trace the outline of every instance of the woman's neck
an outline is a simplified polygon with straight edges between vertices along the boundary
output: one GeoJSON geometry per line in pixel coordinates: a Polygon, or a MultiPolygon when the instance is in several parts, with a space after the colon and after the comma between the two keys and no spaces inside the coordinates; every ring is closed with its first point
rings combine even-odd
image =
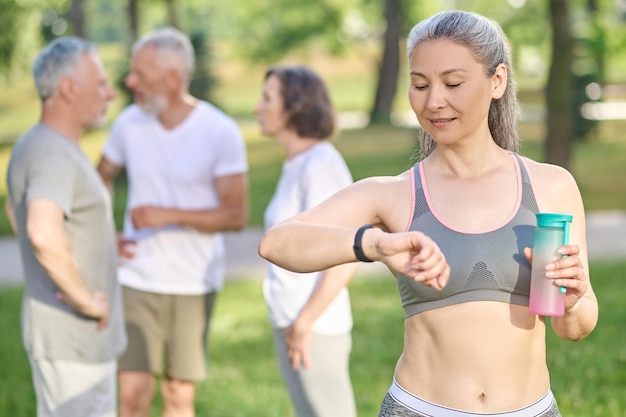
{"type": "Polygon", "coordinates": [[[441,175],[468,179],[477,178],[499,166],[503,163],[508,163],[509,159],[508,156],[509,152],[501,148],[491,140],[483,146],[449,147],[438,146],[425,161],[426,165],[432,170],[437,170],[441,175]]]}
{"type": "Polygon", "coordinates": [[[303,153],[307,151],[317,144],[321,142],[321,140],[313,138],[306,138],[298,136],[295,132],[289,131],[277,136],[278,141],[280,142],[284,149],[287,160],[290,160],[303,153]]]}

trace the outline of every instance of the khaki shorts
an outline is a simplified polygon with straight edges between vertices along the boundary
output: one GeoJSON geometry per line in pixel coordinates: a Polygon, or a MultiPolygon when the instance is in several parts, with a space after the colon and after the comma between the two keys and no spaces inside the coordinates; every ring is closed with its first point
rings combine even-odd
{"type": "Polygon", "coordinates": [[[123,293],[128,346],[125,352],[120,358],[118,364],[119,371],[142,371],[159,375],[164,372],[169,377],[186,381],[200,381],[207,377],[208,339],[208,329],[216,296],[216,292],[199,295],[175,295],[146,292],[123,286],[123,293]]]}

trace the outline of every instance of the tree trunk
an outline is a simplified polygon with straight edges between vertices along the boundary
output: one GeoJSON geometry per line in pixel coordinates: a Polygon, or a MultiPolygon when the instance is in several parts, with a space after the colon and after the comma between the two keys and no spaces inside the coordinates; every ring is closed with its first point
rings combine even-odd
{"type": "Polygon", "coordinates": [[[71,3],[70,16],[74,32],[74,35],[80,38],[86,38],[85,19],[83,0],[72,0],[71,3]]]}
{"type": "Polygon", "coordinates": [[[129,25],[131,36],[131,44],[138,38],[138,0],[128,0],[128,9],[129,25]]]}
{"type": "Polygon", "coordinates": [[[572,49],[573,43],[569,21],[568,0],[550,0],[550,14],[553,30],[551,63],[546,91],[547,115],[547,137],[545,143],[546,161],[567,168],[569,167],[571,152],[571,145],[574,133],[574,127],[573,112],[571,100],[573,54],[572,49]]]}
{"type": "Polygon", "coordinates": [[[176,0],[165,0],[167,8],[168,19],[169,25],[175,28],[179,28],[179,21],[176,4],[176,0]]]}
{"type": "Polygon", "coordinates": [[[400,22],[402,11],[401,0],[385,0],[385,14],[387,25],[384,37],[384,48],[382,61],[379,67],[378,76],[378,81],[374,103],[370,115],[370,123],[379,123],[390,124],[392,107],[397,88],[397,80],[398,80],[400,52],[399,50],[400,32],[401,27],[400,22]]]}

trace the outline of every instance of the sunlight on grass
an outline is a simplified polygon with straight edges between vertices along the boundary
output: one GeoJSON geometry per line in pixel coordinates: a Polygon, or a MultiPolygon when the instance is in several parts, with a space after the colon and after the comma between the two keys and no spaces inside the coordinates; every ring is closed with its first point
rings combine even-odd
{"type": "MultiPolygon", "coordinates": [[[[272,335],[263,298],[261,280],[251,279],[228,282],[218,297],[210,334],[209,379],[198,386],[197,401],[197,415],[294,417],[281,377],[274,352],[272,335]]],[[[548,364],[551,371],[551,385],[564,417],[622,417],[626,406],[626,398],[623,394],[626,387],[626,311],[622,306],[626,291],[622,282],[626,272],[626,261],[594,263],[590,266],[592,280],[600,305],[600,321],[592,334],[580,342],[570,342],[559,339],[548,330],[548,364]]],[[[387,274],[380,276],[357,276],[350,284],[354,321],[351,373],[360,416],[372,416],[377,414],[380,403],[392,380],[393,370],[403,346],[403,313],[393,276],[387,274]]],[[[22,347],[19,331],[19,307],[23,289],[19,287],[0,287],[0,361],[4,364],[0,371],[0,416],[34,415],[34,395],[32,391],[28,362],[22,347]]],[[[160,416],[160,401],[153,408],[152,417],[160,416]]]]}

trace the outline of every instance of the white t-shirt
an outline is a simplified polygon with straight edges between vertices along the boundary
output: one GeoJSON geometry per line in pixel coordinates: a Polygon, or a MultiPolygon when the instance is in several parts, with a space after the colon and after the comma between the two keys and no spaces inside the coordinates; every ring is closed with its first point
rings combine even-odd
{"type": "MultiPolygon", "coordinates": [[[[352,183],[352,178],[348,167],[340,154],[330,142],[321,141],[304,153],[284,162],[282,172],[275,192],[265,212],[265,227],[268,228],[303,211],[316,206],[344,187],[352,183]]],[[[294,273],[270,263],[268,274],[264,281],[264,295],[269,311],[270,321],[274,327],[285,328],[293,322],[309,298],[321,276],[321,272],[309,273],[294,273]]],[[[313,332],[324,334],[336,334],[349,331],[352,327],[352,317],[348,290],[344,287],[335,299],[314,323],[313,332]]]]}
{"type": "Polygon", "coordinates": [[[201,294],[222,289],[224,273],[224,247],[222,234],[217,233],[211,234],[177,226],[136,230],[129,219],[130,208],[146,205],[193,210],[210,209],[219,205],[214,183],[217,177],[248,172],[244,140],[234,120],[210,104],[201,101],[180,125],[170,130],[165,129],[154,115],[143,112],[138,106],[132,105],[125,109],[114,123],[103,151],[105,157],[113,164],[126,167],[129,189],[124,228],[124,238],[137,241],[135,258],[123,261],[119,268],[119,280],[124,285],[145,291],[172,294],[201,294]]]}

